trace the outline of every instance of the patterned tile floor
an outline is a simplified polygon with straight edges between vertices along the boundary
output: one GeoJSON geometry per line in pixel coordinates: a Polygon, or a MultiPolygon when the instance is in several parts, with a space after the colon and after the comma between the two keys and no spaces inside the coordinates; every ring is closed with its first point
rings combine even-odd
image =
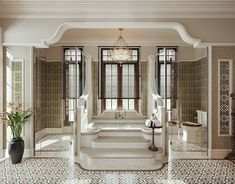
{"type": "Polygon", "coordinates": [[[178,135],[171,135],[170,139],[172,140],[172,150],[178,152],[203,152],[207,151],[207,147],[205,143],[196,143],[198,144],[192,143],[188,143],[183,141],[182,139],[182,135],[178,137],[178,135]]]}
{"type": "Polygon", "coordinates": [[[81,168],[71,160],[64,158],[28,158],[23,160],[21,164],[11,165],[9,159],[0,162],[0,184],[38,184],[42,183],[59,184],[128,184],[235,184],[235,165],[232,161],[222,160],[175,160],[165,165],[162,169],[155,171],[88,171],[81,168]]]}
{"type": "Polygon", "coordinates": [[[71,138],[71,135],[48,135],[44,137],[36,142],[36,151],[51,152],[51,151],[54,152],[69,151],[71,138]]]}

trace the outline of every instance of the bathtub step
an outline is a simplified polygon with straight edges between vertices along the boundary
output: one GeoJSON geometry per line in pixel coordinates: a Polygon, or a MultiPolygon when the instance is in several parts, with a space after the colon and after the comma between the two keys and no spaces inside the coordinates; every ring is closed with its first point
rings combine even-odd
{"type": "Polygon", "coordinates": [[[92,148],[148,148],[149,144],[150,146],[150,141],[145,139],[141,136],[99,136],[98,138],[92,141],[92,148]]]}
{"type": "Polygon", "coordinates": [[[154,170],[158,169],[162,167],[162,148],[161,150],[160,148],[158,152],[153,152],[146,149],[136,148],[138,149],[128,148],[108,148],[104,149],[98,148],[82,148],[81,151],[80,162],[81,166],[85,168],[85,169],[96,170],[154,170]]]}
{"type": "Polygon", "coordinates": [[[117,128],[119,129],[115,128],[101,128],[99,134],[99,136],[111,136],[115,137],[117,136],[121,137],[126,136],[139,136],[143,135],[141,133],[141,128],[117,128]]]}

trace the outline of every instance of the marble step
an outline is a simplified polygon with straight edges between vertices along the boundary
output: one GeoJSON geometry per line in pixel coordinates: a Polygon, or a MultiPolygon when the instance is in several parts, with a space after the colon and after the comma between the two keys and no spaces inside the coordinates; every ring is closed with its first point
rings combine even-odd
{"type": "Polygon", "coordinates": [[[148,148],[149,144],[150,146],[150,141],[145,139],[141,136],[104,136],[99,136],[98,138],[92,141],[92,148],[148,148]]]}
{"type": "Polygon", "coordinates": [[[154,170],[158,169],[162,167],[162,148],[161,150],[160,148],[158,152],[154,152],[147,150],[149,149],[133,148],[108,148],[104,149],[98,148],[83,148],[81,149],[80,160],[80,165],[86,169],[95,170],[154,170]]]}
{"type": "Polygon", "coordinates": [[[141,136],[142,134],[142,132],[140,128],[117,128],[119,129],[115,128],[102,128],[99,133],[100,136],[121,136],[119,137],[128,136],[141,136]]]}

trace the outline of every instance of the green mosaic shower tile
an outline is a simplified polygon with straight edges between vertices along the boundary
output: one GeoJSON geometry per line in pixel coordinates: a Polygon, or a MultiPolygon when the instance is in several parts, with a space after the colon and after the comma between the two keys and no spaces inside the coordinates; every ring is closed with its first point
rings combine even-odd
{"type": "Polygon", "coordinates": [[[20,62],[14,62],[13,66],[13,70],[16,71],[22,71],[22,63],[20,62]]]}

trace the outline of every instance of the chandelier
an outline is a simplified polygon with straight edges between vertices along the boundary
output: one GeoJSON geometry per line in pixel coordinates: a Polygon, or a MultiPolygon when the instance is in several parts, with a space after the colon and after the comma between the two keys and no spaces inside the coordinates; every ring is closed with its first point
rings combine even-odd
{"type": "Polygon", "coordinates": [[[114,45],[112,49],[111,50],[111,55],[112,59],[116,61],[121,64],[122,63],[126,61],[131,58],[131,50],[129,49],[127,44],[122,35],[123,28],[119,28],[120,34],[120,35],[114,45]]]}

